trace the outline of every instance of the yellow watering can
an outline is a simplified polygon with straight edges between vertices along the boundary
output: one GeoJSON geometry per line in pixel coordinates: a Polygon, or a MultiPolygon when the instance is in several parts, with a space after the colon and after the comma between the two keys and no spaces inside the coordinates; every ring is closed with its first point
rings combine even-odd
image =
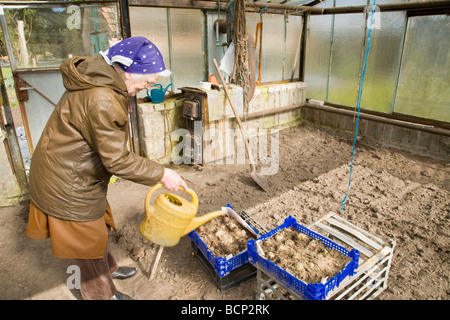
{"type": "Polygon", "coordinates": [[[198,197],[196,193],[189,188],[185,191],[191,195],[192,200],[190,201],[170,193],[163,193],[158,196],[153,206],[149,204],[152,195],[155,191],[163,186],[162,183],[158,183],[149,191],[145,199],[145,206],[146,216],[140,225],[139,229],[142,235],[147,239],[161,246],[173,246],[177,245],[181,238],[196,228],[212,219],[221,215],[226,214],[225,210],[211,212],[195,218],[198,208],[198,197]]]}

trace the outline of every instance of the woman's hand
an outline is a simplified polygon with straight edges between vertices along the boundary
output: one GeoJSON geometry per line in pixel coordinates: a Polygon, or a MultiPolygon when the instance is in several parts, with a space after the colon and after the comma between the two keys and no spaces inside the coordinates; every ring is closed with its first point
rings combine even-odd
{"type": "Polygon", "coordinates": [[[165,188],[172,191],[177,191],[181,185],[185,190],[187,189],[187,185],[180,175],[173,170],[171,169],[165,168],[163,177],[161,180],[162,183],[165,188]]]}

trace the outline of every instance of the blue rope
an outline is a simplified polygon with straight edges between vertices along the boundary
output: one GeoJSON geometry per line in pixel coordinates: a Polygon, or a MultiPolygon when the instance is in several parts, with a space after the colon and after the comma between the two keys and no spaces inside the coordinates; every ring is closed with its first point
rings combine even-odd
{"type": "Polygon", "coordinates": [[[351,183],[351,179],[353,166],[353,162],[358,132],[360,113],[361,101],[363,89],[364,78],[366,69],[367,61],[368,56],[370,48],[370,38],[372,29],[373,17],[374,19],[375,4],[376,0],[374,0],[369,31],[368,36],[367,48],[365,56],[363,71],[361,79],[360,87],[361,89],[359,93],[358,106],[358,111],[357,116],[355,136],[353,146],[352,154],[351,159],[350,172],[348,186],[346,194],[344,198],[341,202],[342,205],[341,209],[341,213],[343,211],[348,195],[351,183]]]}

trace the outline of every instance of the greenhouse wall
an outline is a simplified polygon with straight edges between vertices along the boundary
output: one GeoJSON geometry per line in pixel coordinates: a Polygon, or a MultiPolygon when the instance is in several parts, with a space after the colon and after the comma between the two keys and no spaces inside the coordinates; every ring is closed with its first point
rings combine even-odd
{"type": "MultiPolygon", "coordinates": [[[[353,107],[359,107],[359,95],[361,94],[360,109],[392,115],[403,115],[449,123],[450,119],[450,69],[450,21],[448,15],[443,14],[425,15],[408,15],[405,11],[389,12],[379,12],[375,11],[373,25],[370,34],[370,45],[367,50],[371,14],[358,13],[310,16],[307,42],[305,82],[308,84],[307,97],[338,105],[353,107]],[[368,49],[367,64],[364,73],[364,59],[368,49]]],[[[317,6],[325,8],[372,4],[373,1],[326,0],[317,6]]],[[[375,4],[397,3],[406,1],[378,0],[375,4]]]]}
{"type": "MultiPolygon", "coordinates": [[[[218,19],[226,19],[226,12],[208,11],[197,9],[158,8],[153,7],[131,6],[129,9],[130,13],[131,35],[147,37],[157,45],[165,58],[166,65],[172,72],[172,78],[163,80],[163,87],[173,83],[174,90],[187,86],[199,86],[200,81],[206,81],[209,74],[217,74],[211,59],[215,58],[220,63],[226,51],[227,35],[215,33],[214,24],[218,19]]],[[[295,80],[299,80],[299,64],[294,61],[300,44],[303,21],[303,16],[247,12],[246,19],[248,36],[252,46],[255,42],[255,38],[260,36],[256,33],[258,24],[262,22],[262,41],[258,41],[255,60],[257,73],[256,80],[262,83],[290,80],[293,72],[295,80]],[[258,68],[261,60],[261,79],[259,79],[258,68]],[[262,42],[262,54],[260,58],[259,51],[262,42]]],[[[141,93],[139,97],[146,96],[141,93]]]]}

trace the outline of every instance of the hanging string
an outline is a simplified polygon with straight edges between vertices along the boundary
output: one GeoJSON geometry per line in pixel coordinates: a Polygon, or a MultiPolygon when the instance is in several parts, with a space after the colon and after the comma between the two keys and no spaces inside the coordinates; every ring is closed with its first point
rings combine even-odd
{"type": "Polygon", "coordinates": [[[375,7],[376,0],[374,0],[373,5],[370,24],[369,30],[368,34],[367,47],[365,55],[363,71],[360,84],[360,89],[358,101],[358,108],[356,124],[355,134],[352,152],[350,168],[349,180],[347,190],[344,198],[341,202],[342,206],[341,208],[341,212],[343,211],[348,195],[350,189],[353,164],[354,155],[358,132],[360,113],[361,101],[363,90],[363,86],[365,73],[367,64],[367,60],[370,48],[370,38],[371,34],[374,15],[375,7]]]}
{"type": "Polygon", "coordinates": [[[250,73],[248,57],[248,38],[246,26],[245,5],[245,0],[235,0],[233,6],[232,24],[231,33],[231,38],[235,47],[234,58],[234,63],[233,70],[230,77],[231,82],[234,83],[243,88],[243,111],[244,119],[246,119],[248,112],[250,85],[250,73]]]}

